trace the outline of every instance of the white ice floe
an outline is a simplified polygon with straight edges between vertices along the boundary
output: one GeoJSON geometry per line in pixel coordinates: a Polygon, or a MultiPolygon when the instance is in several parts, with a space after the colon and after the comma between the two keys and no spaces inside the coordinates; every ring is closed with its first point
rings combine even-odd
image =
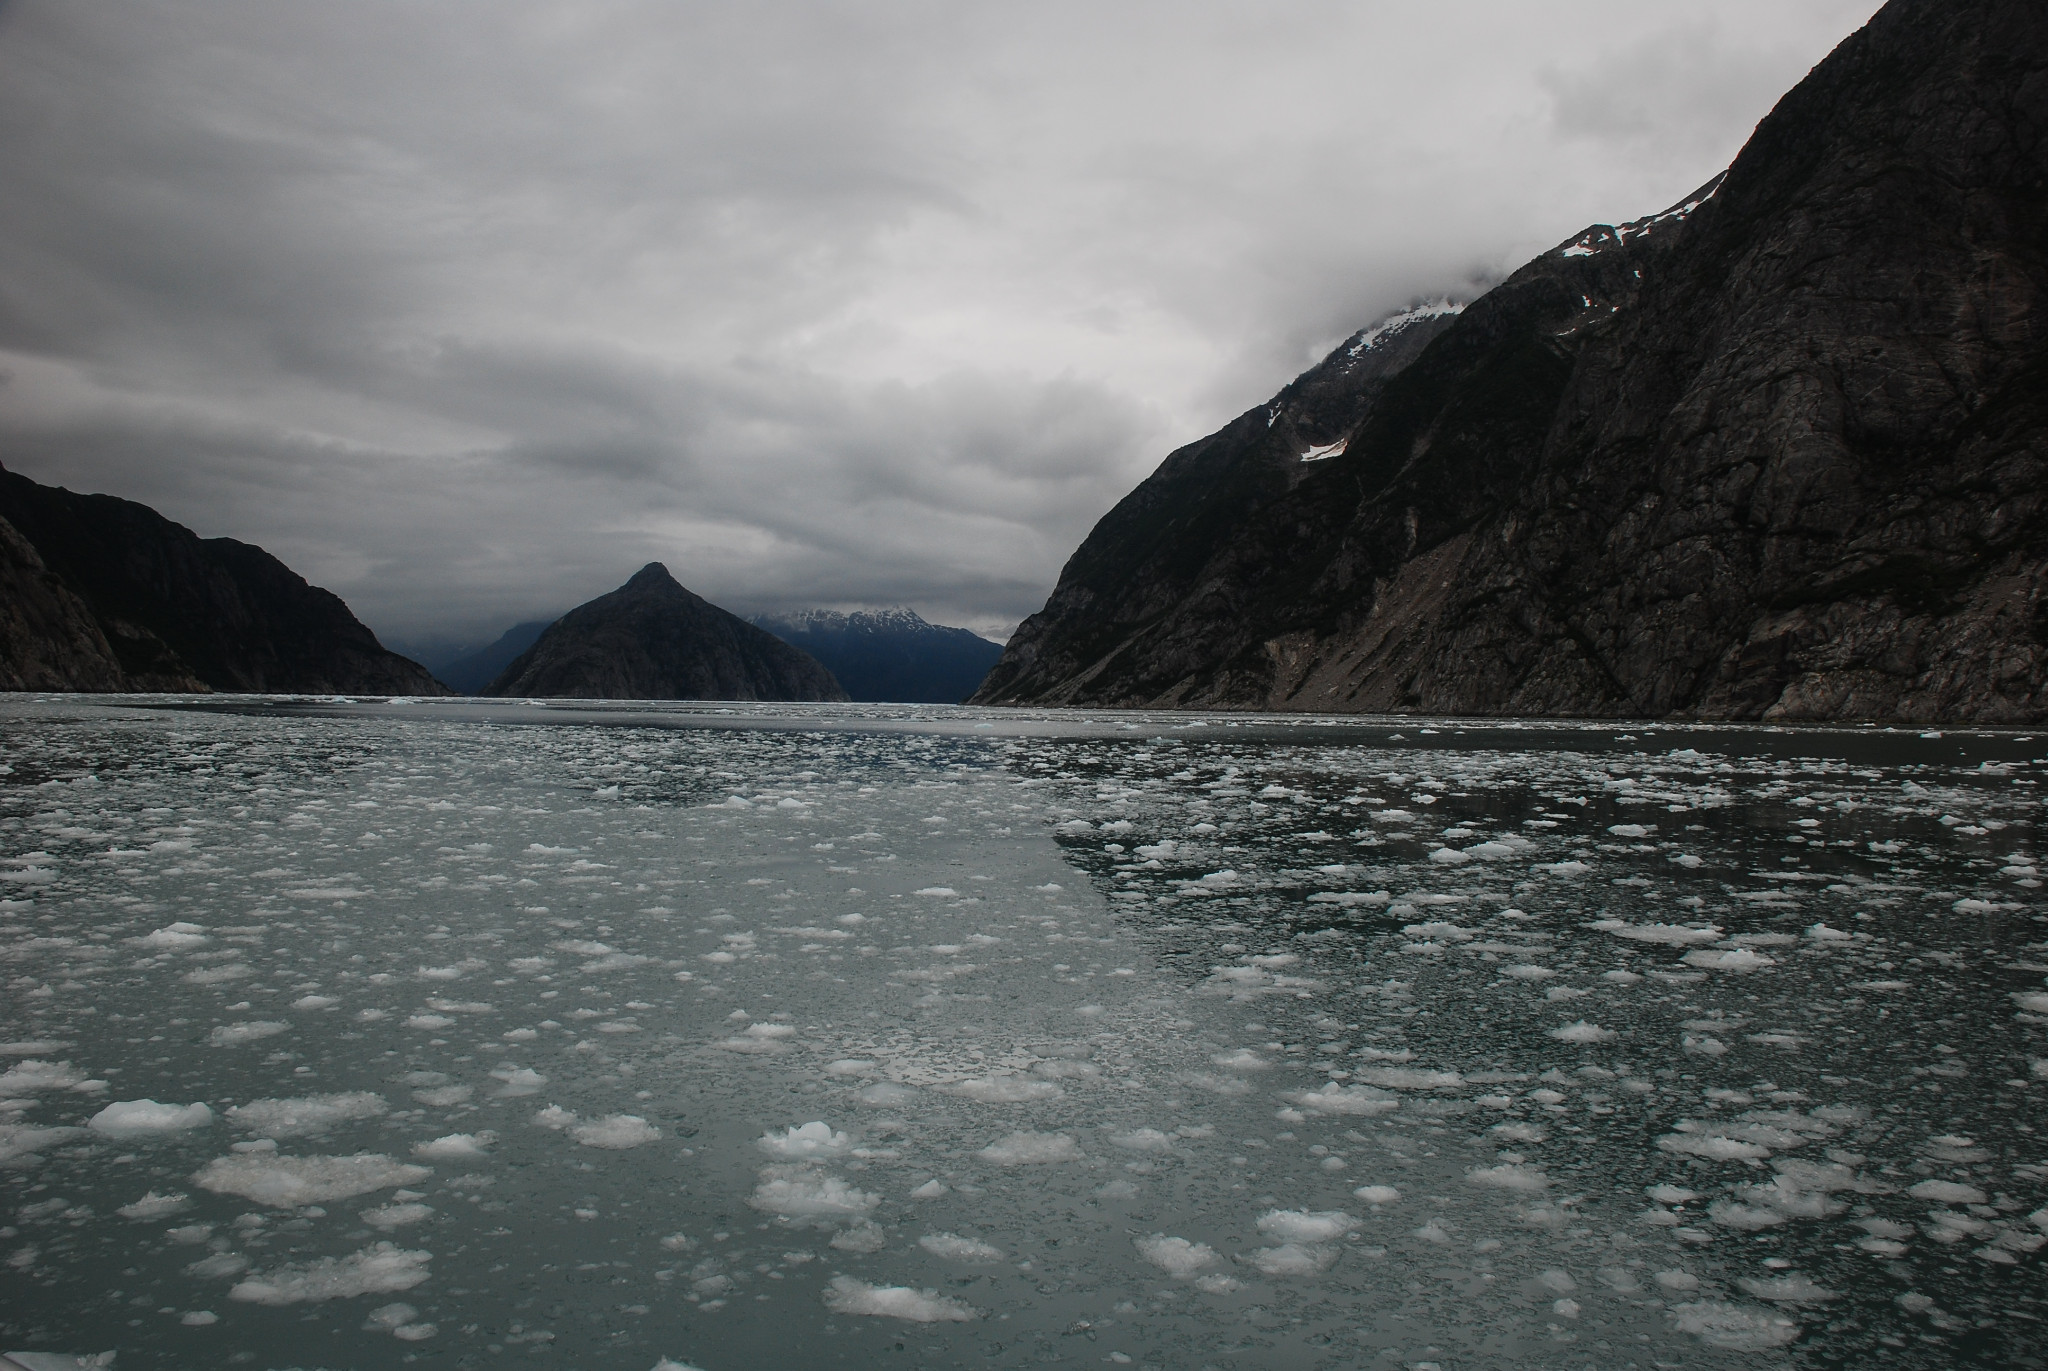
{"type": "Polygon", "coordinates": [[[756,1209],[786,1217],[816,1219],[864,1218],[880,1204],[880,1196],[857,1188],[838,1176],[810,1169],[775,1167],[765,1171],[749,1202],[756,1209]]]}
{"type": "Polygon", "coordinates": [[[814,1121],[798,1126],[794,1126],[780,1133],[770,1132],[757,1139],[757,1147],[771,1155],[788,1160],[808,1160],[841,1156],[852,1149],[852,1140],[846,1132],[835,1131],[824,1121],[814,1121]]]}
{"type": "Polygon", "coordinates": [[[1356,1188],[1353,1192],[1355,1197],[1375,1206],[1397,1203],[1402,1198],[1397,1187],[1386,1185],[1367,1185],[1356,1188]]]}
{"type": "Polygon", "coordinates": [[[1781,1276],[1770,1278],[1742,1278],[1737,1281],[1738,1286],[1752,1296],[1776,1303],[1806,1305],[1830,1302],[1840,1297],[1837,1292],[1825,1288],[1801,1273],[1789,1272],[1781,1276]]]}
{"type": "Polygon", "coordinates": [[[1223,1261],[1215,1249],[1206,1244],[1195,1242],[1179,1237],[1157,1233],[1133,1240],[1138,1252],[1145,1260],[1176,1277],[1188,1278],[1223,1261]]]}
{"type": "Polygon", "coordinates": [[[973,1321],[979,1317],[978,1311],[961,1301],[940,1295],[934,1290],[920,1290],[905,1286],[876,1286],[842,1274],[831,1281],[825,1296],[826,1307],[835,1313],[893,1318],[922,1323],[973,1321]]]}
{"type": "Polygon", "coordinates": [[[208,1035],[208,1042],[215,1047],[235,1046],[271,1037],[287,1031],[287,1024],[274,1021],[249,1021],[214,1027],[208,1035]]]}
{"type": "Polygon", "coordinates": [[[0,1123],[0,1164],[6,1164],[20,1158],[34,1155],[45,1149],[86,1135],[83,1129],[68,1127],[43,1127],[19,1124],[0,1123]]]}
{"type": "Polygon", "coordinates": [[[1415,1090],[1445,1090],[1461,1088],[1464,1084],[1463,1078],[1456,1072],[1394,1067],[1361,1067],[1354,1072],[1354,1078],[1363,1082],[1392,1089],[1415,1090]]]}
{"type": "Polygon", "coordinates": [[[1799,1325],[1789,1318],[1769,1310],[1748,1308],[1720,1301],[1696,1301],[1675,1306],[1669,1311],[1674,1325],[1682,1331],[1696,1335],[1709,1345],[1739,1351],[1761,1351],[1786,1345],[1799,1337],[1799,1325]]]}
{"type": "Polygon", "coordinates": [[[1590,1044],[1612,1041],[1619,1036],[1617,1032],[1581,1019],[1548,1031],[1547,1036],[1567,1043],[1590,1044]]]}
{"type": "Polygon", "coordinates": [[[1061,1098],[1065,1092],[1058,1086],[1043,1080],[1034,1080],[1019,1076],[992,1076],[987,1078],[962,1080],[942,1088],[948,1092],[980,1103],[999,1104],[1029,1103],[1061,1098]]]}
{"type": "Polygon", "coordinates": [[[166,1104],[148,1099],[111,1103],[88,1120],[87,1127],[96,1133],[119,1140],[139,1140],[156,1137],[165,1137],[210,1126],[215,1118],[211,1110],[204,1102],[186,1105],[166,1104]]]}
{"type": "Polygon", "coordinates": [[[913,1087],[894,1082],[883,1081],[869,1085],[856,1092],[853,1097],[864,1104],[885,1108],[901,1107],[912,1103],[917,1099],[918,1091],[913,1087]]]}
{"type": "Polygon", "coordinates": [[[1004,1255],[1000,1249],[984,1241],[947,1232],[934,1232],[919,1238],[919,1246],[937,1256],[949,1260],[973,1263],[1000,1261],[1004,1255]]]}
{"type": "Polygon", "coordinates": [[[229,1108],[226,1113],[228,1120],[241,1130],[272,1138],[296,1137],[316,1133],[346,1122],[381,1116],[388,1111],[388,1104],[381,1095],[371,1092],[346,1092],[293,1098],[268,1098],[229,1108]]]}
{"type": "Polygon", "coordinates": [[[1112,1133],[1109,1140],[1114,1146],[1140,1152],[1169,1152],[1176,1141],[1172,1135],[1153,1128],[1145,1127],[1120,1133],[1112,1133]]]}
{"type": "Polygon", "coordinates": [[[1686,953],[1682,959],[1684,963],[1701,968],[1717,970],[1748,971],[1778,965],[1774,959],[1757,953],[1748,947],[1739,947],[1731,949],[1699,949],[1686,953]]]}
{"type": "Polygon", "coordinates": [[[1733,1138],[1714,1134],[1700,1135],[1673,1133],[1658,1138],[1656,1145],[1662,1150],[1676,1154],[1696,1156],[1717,1161],[1754,1161],[1769,1157],[1771,1152],[1767,1147],[1733,1138]]]}
{"type": "Polygon", "coordinates": [[[625,1150],[658,1140],[663,1135],[643,1117],[627,1114],[611,1114],[587,1121],[571,1124],[568,1128],[569,1135],[580,1145],[607,1150],[625,1150]]]}
{"type": "Polygon", "coordinates": [[[1525,1193],[1541,1193],[1552,1184],[1551,1178],[1539,1168],[1523,1165],[1503,1163],[1492,1167],[1473,1169],[1467,1172],[1467,1180],[1473,1184],[1525,1193]]]}
{"type": "Polygon", "coordinates": [[[1400,1106],[1399,1097],[1379,1088],[1367,1085],[1346,1085],[1331,1081],[1312,1091],[1283,1093],[1281,1098],[1298,1107],[1321,1114],[1351,1116],[1370,1116],[1396,1112],[1400,1106]]]}
{"type": "Polygon", "coordinates": [[[384,1154],[360,1153],[349,1156],[286,1157],[263,1153],[250,1153],[214,1159],[193,1176],[194,1181],[209,1191],[238,1195],[272,1207],[286,1208],[333,1201],[422,1180],[431,1174],[428,1168],[399,1162],[384,1154]]]}
{"type": "Polygon", "coordinates": [[[1928,1179],[1915,1184],[1908,1189],[1908,1193],[1916,1198],[1948,1204],[1985,1205],[1987,1197],[1984,1191],[1970,1185],[1936,1179],[1928,1179]]]}
{"type": "Polygon", "coordinates": [[[973,1154],[982,1160],[1005,1166],[1067,1162],[1081,1159],[1083,1155],[1070,1135],[1057,1133],[1014,1132],[996,1141],[973,1154]]]}
{"type": "Polygon", "coordinates": [[[14,1096],[48,1091],[76,1089],[86,1082],[69,1061],[54,1061],[32,1058],[19,1062],[0,1075],[0,1096],[14,1096]]]}
{"type": "Polygon", "coordinates": [[[183,950],[204,945],[213,941],[204,926],[182,921],[173,923],[134,940],[140,946],[158,950],[183,950]]]}
{"type": "Polygon", "coordinates": [[[1326,1243],[1339,1239],[1360,1227],[1361,1221],[1356,1217],[1342,1211],[1275,1210],[1266,1211],[1257,1221],[1257,1228],[1260,1233],[1287,1243],[1326,1243]]]}
{"type": "Polygon", "coordinates": [[[1334,1245],[1287,1243],[1276,1247],[1257,1249],[1251,1256],[1252,1264],[1267,1276],[1282,1277],[1312,1276],[1325,1271],[1337,1261],[1341,1250],[1334,1245]]]}
{"type": "Polygon", "coordinates": [[[190,1207],[190,1198],[180,1192],[161,1196],[152,1189],[139,1199],[127,1205],[119,1207],[115,1212],[123,1217],[139,1221],[145,1221],[171,1216],[190,1207]]]}
{"type": "Polygon", "coordinates": [[[358,1215],[366,1225],[385,1232],[423,1221],[435,1212],[432,1206],[416,1202],[399,1202],[376,1207],[362,1212],[358,1215]]]}
{"type": "Polygon", "coordinates": [[[1631,941],[1673,946],[1684,946],[1721,941],[1723,934],[1721,927],[1711,925],[1698,927],[1658,923],[1642,925],[1631,925],[1615,920],[1601,920],[1590,926],[1631,941]]]}
{"type": "Polygon", "coordinates": [[[320,1259],[300,1266],[289,1266],[250,1276],[232,1288],[228,1297],[239,1301],[274,1306],[407,1290],[428,1280],[431,1252],[402,1250],[389,1242],[382,1242],[344,1257],[320,1259]]]}
{"type": "Polygon", "coordinates": [[[495,1134],[484,1131],[479,1133],[454,1133],[415,1145],[412,1149],[413,1155],[428,1160],[468,1159],[486,1156],[489,1145],[495,1141],[495,1134]]]}
{"type": "Polygon", "coordinates": [[[548,1079],[545,1075],[529,1068],[509,1067],[490,1072],[491,1077],[501,1083],[495,1093],[501,1098],[525,1096],[537,1093],[548,1079]]]}

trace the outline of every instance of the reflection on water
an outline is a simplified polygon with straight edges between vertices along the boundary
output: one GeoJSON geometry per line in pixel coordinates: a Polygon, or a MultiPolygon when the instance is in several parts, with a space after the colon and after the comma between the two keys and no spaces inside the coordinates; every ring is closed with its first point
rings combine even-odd
{"type": "Polygon", "coordinates": [[[1147,1365],[1162,1368],[1821,1365],[2037,1366],[2048,1239],[2048,922],[2037,868],[2038,744],[2027,735],[1389,722],[837,707],[16,699],[3,709],[0,1049],[0,1337],[8,1348],[119,1353],[121,1367],[537,1364],[602,1367],[1147,1365]]]}

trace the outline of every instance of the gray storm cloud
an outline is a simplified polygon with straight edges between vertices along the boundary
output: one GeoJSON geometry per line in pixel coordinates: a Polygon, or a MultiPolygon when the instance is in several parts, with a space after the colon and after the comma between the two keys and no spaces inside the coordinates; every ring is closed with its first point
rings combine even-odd
{"type": "Polygon", "coordinates": [[[1471,290],[1585,224],[1658,209],[1723,166],[1775,98],[1874,9],[1873,0],[1739,0],[1684,8],[1604,1],[1113,5],[490,3],[305,5],[13,0],[0,16],[0,460],[36,478],[143,500],[197,529],[265,544],[394,638],[477,637],[608,589],[649,558],[734,609],[910,602],[932,618],[999,631],[1036,608],[1086,529],[1172,448],[1260,401],[1350,330],[1417,297],[1471,290]]]}

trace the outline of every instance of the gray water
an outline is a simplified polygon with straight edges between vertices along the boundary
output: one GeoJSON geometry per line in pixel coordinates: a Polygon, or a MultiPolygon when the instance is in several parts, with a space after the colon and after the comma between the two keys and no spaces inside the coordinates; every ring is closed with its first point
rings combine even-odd
{"type": "Polygon", "coordinates": [[[0,1348],[118,1354],[117,1366],[1002,1367],[1044,1364],[1178,1368],[1412,1367],[2043,1366],[2048,1231],[2048,914],[2038,874],[2041,743],[2021,733],[1472,724],[911,709],[14,697],[0,706],[0,1067],[0,1348]]]}

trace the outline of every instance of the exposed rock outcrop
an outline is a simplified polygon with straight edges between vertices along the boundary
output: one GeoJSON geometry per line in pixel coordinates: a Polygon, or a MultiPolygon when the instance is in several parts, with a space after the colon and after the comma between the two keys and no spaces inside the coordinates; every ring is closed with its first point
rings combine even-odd
{"type": "Polygon", "coordinates": [[[0,518],[0,691],[121,690],[126,679],[112,648],[89,609],[59,577],[49,571],[31,544],[7,521],[0,518]]]}
{"type": "Polygon", "coordinates": [[[688,699],[753,701],[844,701],[848,697],[829,671],[811,656],[688,591],[659,563],[649,563],[620,588],[566,613],[480,693],[489,696],[606,699],[688,699]]]}
{"type": "Polygon", "coordinates": [[[449,693],[419,665],[384,649],[338,597],[308,583],[263,549],[228,538],[203,539],[144,505],[104,495],[84,495],[40,484],[0,467],[0,511],[53,578],[85,609],[118,668],[118,680],[62,645],[77,634],[60,628],[58,638],[21,639],[7,662],[18,672],[26,661],[70,661],[60,684],[40,688],[85,690],[286,692],[439,695],[449,693]]]}
{"type": "Polygon", "coordinates": [[[1529,264],[1406,354],[1359,375],[1344,348],[1263,407],[1177,454],[1105,519],[1069,563],[1046,609],[1026,622],[976,699],[987,702],[1719,718],[2033,721],[2048,717],[2048,25],[2034,0],[1893,0],[1776,107],[1723,178],[1665,216],[1587,232],[1529,264]]]}

